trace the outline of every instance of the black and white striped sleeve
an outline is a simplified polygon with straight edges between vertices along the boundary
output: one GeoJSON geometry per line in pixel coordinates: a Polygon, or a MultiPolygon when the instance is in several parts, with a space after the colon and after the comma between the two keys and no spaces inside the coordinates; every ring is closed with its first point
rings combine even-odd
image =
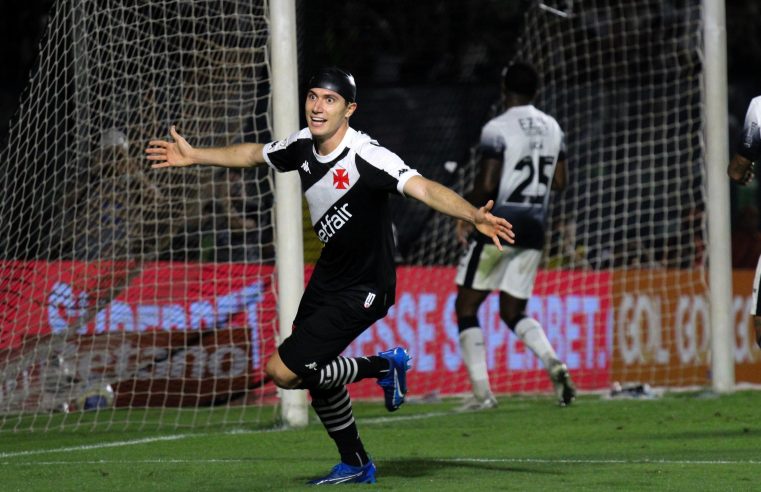
{"type": "Polygon", "coordinates": [[[277,171],[284,172],[296,170],[301,164],[301,154],[304,140],[312,141],[308,130],[302,129],[285,139],[271,142],[265,145],[263,149],[263,156],[268,165],[277,171]]]}

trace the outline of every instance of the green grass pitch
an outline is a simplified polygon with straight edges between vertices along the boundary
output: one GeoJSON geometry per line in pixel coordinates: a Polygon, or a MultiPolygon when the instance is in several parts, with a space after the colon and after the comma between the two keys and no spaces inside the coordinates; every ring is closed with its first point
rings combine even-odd
{"type": "MultiPolygon", "coordinates": [[[[559,409],[549,397],[502,397],[498,409],[462,414],[453,411],[459,401],[427,404],[410,403],[390,415],[379,402],[355,403],[355,413],[362,437],[378,468],[377,490],[467,491],[516,490],[758,490],[761,485],[761,391],[747,391],[719,397],[693,393],[668,395],[655,400],[606,400],[596,396],[583,396],[571,407],[559,409]]],[[[308,479],[325,473],[338,461],[334,446],[312,413],[306,429],[276,430],[270,409],[263,409],[263,425],[237,428],[214,427],[183,430],[151,430],[150,415],[144,416],[142,429],[123,429],[0,433],[0,491],[213,491],[300,490],[308,479]]],[[[179,423],[193,414],[178,414],[179,423]]],[[[369,487],[365,485],[347,485],[348,489],[369,487]]]]}

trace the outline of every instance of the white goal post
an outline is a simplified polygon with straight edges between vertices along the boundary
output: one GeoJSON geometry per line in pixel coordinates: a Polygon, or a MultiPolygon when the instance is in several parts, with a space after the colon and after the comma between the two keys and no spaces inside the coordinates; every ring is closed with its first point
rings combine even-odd
{"type": "MultiPolygon", "coordinates": [[[[299,176],[295,173],[277,173],[275,180],[276,184],[278,275],[278,306],[279,332],[282,340],[289,335],[304,288],[303,236],[302,227],[302,199],[299,176]]],[[[274,137],[278,139],[286,138],[298,129],[300,104],[298,89],[298,65],[296,45],[296,21],[294,0],[270,0],[273,94],[273,115],[274,137]]],[[[281,416],[285,425],[301,427],[308,423],[308,410],[305,390],[281,391],[281,416]]]]}
{"type": "Polygon", "coordinates": [[[727,78],[725,8],[725,0],[703,0],[703,41],[705,52],[704,120],[705,125],[708,208],[709,258],[709,276],[711,313],[712,389],[720,393],[731,392],[735,385],[734,323],[733,302],[729,192],[729,183],[726,173],[728,155],[727,78]]]}

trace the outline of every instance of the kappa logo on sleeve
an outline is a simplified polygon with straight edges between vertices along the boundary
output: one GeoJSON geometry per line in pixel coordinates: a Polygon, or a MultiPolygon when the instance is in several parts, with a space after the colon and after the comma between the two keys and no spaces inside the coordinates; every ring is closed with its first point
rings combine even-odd
{"type": "Polygon", "coordinates": [[[364,308],[369,308],[373,303],[376,297],[376,293],[369,292],[365,300],[364,304],[364,308]]]}
{"type": "Polygon", "coordinates": [[[311,171],[309,167],[308,161],[304,161],[301,166],[301,167],[306,173],[311,174],[311,171]]]}

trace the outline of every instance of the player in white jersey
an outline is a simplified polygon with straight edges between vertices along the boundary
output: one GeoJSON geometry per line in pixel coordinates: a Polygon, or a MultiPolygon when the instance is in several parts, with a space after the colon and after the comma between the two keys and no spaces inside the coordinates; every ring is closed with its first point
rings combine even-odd
{"type": "MultiPolygon", "coordinates": [[[[761,95],[751,99],[745,118],[741,144],[728,165],[728,174],[733,181],[743,185],[748,183],[754,176],[754,166],[761,158],[761,95]]],[[[758,294],[761,284],[761,257],[759,257],[752,288],[752,305],[750,314],[754,317],[754,326],[757,344],[761,347],[761,299],[758,294]]]]}
{"type": "Polygon", "coordinates": [[[404,348],[398,347],[367,357],[345,357],[339,356],[353,340],[373,323],[384,316],[394,302],[395,286],[394,246],[388,201],[391,194],[410,196],[438,211],[469,222],[501,249],[500,238],[511,244],[513,235],[508,222],[489,213],[493,202],[477,209],[448,188],[422,177],[397,156],[367,136],[349,127],[349,119],[356,109],[356,86],[352,74],[332,66],[319,71],[310,79],[304,109],[308,126],[285,139],[267,144],[244,143],[220,148],[194,148],[172,128],[170,132],[174,142],[153,139],[146,151],[155,168],[188,166],[202,163],[230,167],[250,167],[266,163],[279,172],[298,172],[309,207],[314,229],[324,246],[299,305],[293,332],[268,359],[265,373],[282,389],[309,389],[314,409],[338,449],[341,460],[326,476],[313,480],[311,484],[375,483],[375,466],[363,447],[353,415],[347,384],[367,378],[376,378],[384,393],[386,409],[394,412],[405,400],[409,356],[404,348]]]}
{"type": "Polygon", "coordinates": [[[493,290],[500,290],[500,316],[506,324],[543,363],[548,372],[560,405],[569,405],[575,397],[576,391],[566,366],[558,358],[538,321],[527,316],[525,310],[532,291],[543,249],[546,218],[551,188],[559,190],[565,187],[566,177],[563,132],[555,119],[534,107],[531,103],[538,89],[538,75],[532,67],[524,63],[514,63],[502,71],[503,113],[490,120],[482,129],[480,144],[480,163],[473,190],[466,196],[472,203],[495,198],[494,214],[509,219],[517,236],[515,243],[501,251],[491,246],[465,223],[457,222],[458,239],[465,244],[469,233],[470,238],[457,270],[456,281],[458,292],[455,307],[458,320],[460,347],[471,383],[473,395],[462,405],[461,410],[475,410],[495,407],[497,403],[489,384],[483,334],[477,316],[479,306],[493,290]]]}

